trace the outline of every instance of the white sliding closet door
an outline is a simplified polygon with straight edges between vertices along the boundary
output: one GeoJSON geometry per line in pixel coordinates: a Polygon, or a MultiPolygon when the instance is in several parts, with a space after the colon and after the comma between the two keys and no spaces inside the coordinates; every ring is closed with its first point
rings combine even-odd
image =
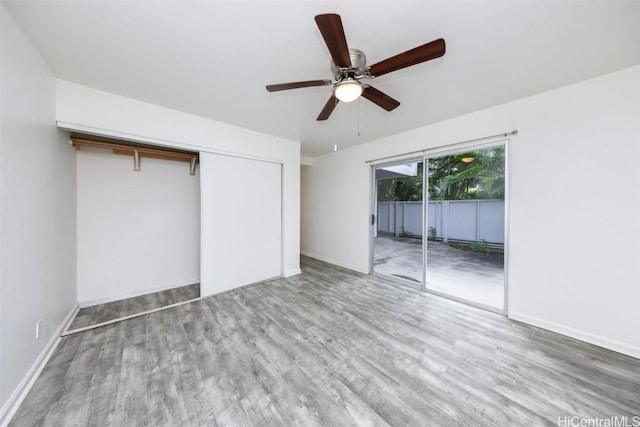
{"type": "Polygon", "coordinates": [[[201,200],[201,295],[205,296],[214,294],[230,289],[276,277],[282,276],[282,205],[281,164],[209,153],[200,152],[201,200]]]}

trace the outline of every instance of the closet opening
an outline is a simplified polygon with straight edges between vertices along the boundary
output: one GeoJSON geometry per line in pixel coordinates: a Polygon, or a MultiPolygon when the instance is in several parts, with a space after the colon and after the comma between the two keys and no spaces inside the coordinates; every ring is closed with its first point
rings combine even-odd
{"type": "Polygon", "coordinates": [[[69,331],[87,328],[200,298],[200,181],[199,152],[190,151],[97,136],[73,133],[69,142],[76,147],[77,295],[80,311],[70,326],[69,331]]]}

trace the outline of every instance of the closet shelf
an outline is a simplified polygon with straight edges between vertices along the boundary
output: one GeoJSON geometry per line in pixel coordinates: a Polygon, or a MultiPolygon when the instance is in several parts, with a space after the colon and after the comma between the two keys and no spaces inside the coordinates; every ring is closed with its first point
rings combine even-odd
{"type": "Polygon", "coordinates": [[[197,163],[199,163],[199,153],[190,152],[170,149],[156,148],[145,146],[123,144],[112,142],[96,141],[82,138],[72,137],[71,144],[78,149],[83,146],[107,149],[111,149],[114,154],[125,155],[129,155],[133,156],[134,162],[134,171],[140,171],[140,159],[143,157],[185,162],[190,164],[190,175],[195,175],[195,168],[197,163]]]}

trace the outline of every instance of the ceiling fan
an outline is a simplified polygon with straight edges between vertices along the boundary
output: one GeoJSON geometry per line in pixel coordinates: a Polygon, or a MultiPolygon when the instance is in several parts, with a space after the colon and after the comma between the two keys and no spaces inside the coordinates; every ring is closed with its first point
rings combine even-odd
{"type": "Polygon", "coordinates": [[[266,89],[270,92],[308,87],[333,85],[333,91],[331,96],[317,118],[318,121],[327,120],[339,102],[351,102],[362,96],[387,111],[391,111],[400,105],[398,101],[369,85],[361,82],[362,79],[371,79],[401,69],[440,57],[445,54],[445,43],[444,39],[438,39],[386,59],[370,66],[366,66],[366,55],[358,49],[349,49],[347,43],[340,16],[336,14],[322,14],[316,16],[315,20],[328,48],[332,58],[331,69],[334,74],[334,79],[312,80],[279,84],[267,85],[266,89]]]}

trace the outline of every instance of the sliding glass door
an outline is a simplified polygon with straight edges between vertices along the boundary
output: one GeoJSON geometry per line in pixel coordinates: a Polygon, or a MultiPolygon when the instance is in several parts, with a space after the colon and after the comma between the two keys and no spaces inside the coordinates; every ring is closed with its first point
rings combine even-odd
{"type": "Polygon", "coordinates": [[[505,273],[506,161],[507,150],[506,141],[489,145],[467,147],[463,150],[429,153],[422,158],[398,163],[378,165],[373,168],[373,219],[372,270],[434,293],[494,311],[504,312],[506,297],[505,273]]]}

